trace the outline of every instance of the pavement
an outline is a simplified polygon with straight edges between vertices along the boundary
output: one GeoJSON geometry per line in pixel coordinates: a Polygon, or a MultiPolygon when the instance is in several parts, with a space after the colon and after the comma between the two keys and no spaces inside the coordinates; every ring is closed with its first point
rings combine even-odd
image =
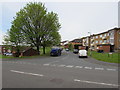
{"type": "Polygon", "coordinates": [[[119,69],[118,68],[118,64],[107,63],[99,61],[89,57],[87,58],[78,58],[78,55],[71,52],[69,52],[63,51],[61,56],[57,57],[53,57],[49,56],[45,57],[25,58],[19,59],[3,59],[2,64],[2,87],[5,88],[117,88],[119,87],[118,80],[118,73],[119,69]]]}

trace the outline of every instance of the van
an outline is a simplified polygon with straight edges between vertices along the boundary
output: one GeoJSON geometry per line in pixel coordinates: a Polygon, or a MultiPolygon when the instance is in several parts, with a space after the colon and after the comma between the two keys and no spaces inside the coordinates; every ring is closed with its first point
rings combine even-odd
{"type": "Polygon", "coordinates": [[[87,52],[87,50],[79,50],[78,54],[80,59],[80,57],[86,57],[87,58],[88,57],[87,52]]]}

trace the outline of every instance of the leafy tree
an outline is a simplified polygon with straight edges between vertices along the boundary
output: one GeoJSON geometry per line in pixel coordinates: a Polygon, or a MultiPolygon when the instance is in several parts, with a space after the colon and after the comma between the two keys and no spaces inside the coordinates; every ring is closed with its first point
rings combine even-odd
{"type": "Polygon", "coordinates": [[[60,36],[58,32],[59,28],[60,30],[60,25],[58,21],[58,17],[57,14],[56,14],[52,12],[48,12],[47,14],[47,10],[44,5],[45,4],[35,2],[33,3],[29,3],[22,9],[17,13],[16,12],[16,17],[14,17],[14,21],[12,23],[11,30],[10,28],[9,34],[9,38],[10,42],[12,42],[18,49],[17,51],[19,52],[19,46],[23,43],[25,42],[27,44],[31,44],[31,46],[33,46],[37,48],[38,54],[40,54],[39,50],[40,46],[42,46],[44,47],[43,51],[44,49],[44,55],[45,53],[45,47],[49,45],[50,47],[50,45],[54,45],[60,42],[60,36]]]}
{"type": "Polygon", "coordinates": [[[4,36],[4,41],[6,41],[2,43],[6,45],[11,45],[16,47],[16,51],[19,55],[20,51],[20,44],[21,46],[24,41],[24,37],[21,32],[21,31],[17,25],[19,24],[16,24],[16,20],[15,19],[12,23],[11,29],[7,31],[7,35],[4,36]]]}
{"type": "Polygon", "coordinates": [[[45,26],[42,32],[43,34],[42,44],[43,48],[43,54],[45,54],[45,48],[46,46],[57,45],[60,43],[61,39],[61,37],[59,33],[58,32],[59,28],[60,30],[60,25],[58,21],[58,17],[56,13],[50,12],[46,15],[46,17],[44,25],[45,23],[44,27],[45,26]]]}
{"type": "Polygon", "coordinates": [[[70,42],[70,44],[68,44],[68,48],[69,50],[73,50],[73,46],[70,42]]]}

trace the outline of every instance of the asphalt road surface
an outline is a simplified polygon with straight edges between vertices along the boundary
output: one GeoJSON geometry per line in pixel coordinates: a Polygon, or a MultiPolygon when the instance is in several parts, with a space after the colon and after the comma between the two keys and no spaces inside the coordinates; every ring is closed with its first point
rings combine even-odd
{"type": "Polygon", "coordinates": [[[2,87],[5,88],[118,88],[119,84],[118,83],[118,65],[116,64],[106,63],[99,61],[93,59],[89,57],[87,58],[78,58],[78,55],[71,52],[67,52],[63,51],[62,55],[58,57],[53,57],[49,56],[45,57],[27,58],[21,59],[3,59],[2,64],[2,87]]]}

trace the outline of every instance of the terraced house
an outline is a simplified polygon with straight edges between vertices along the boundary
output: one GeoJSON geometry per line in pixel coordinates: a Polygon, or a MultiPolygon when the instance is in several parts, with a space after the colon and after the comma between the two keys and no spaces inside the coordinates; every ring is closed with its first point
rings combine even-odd
{"type": "Polygon", "coordinates": [[[97,34],[94,34],[90,36],[90,43],[89,41],[90,45],[89,47],[93,50],[98,51],[99,50],[103,50],[105,52],[118,52],[120,49],[120,28],[113,28],[115,29],[108,30],[108,31],[97,34]]]}

